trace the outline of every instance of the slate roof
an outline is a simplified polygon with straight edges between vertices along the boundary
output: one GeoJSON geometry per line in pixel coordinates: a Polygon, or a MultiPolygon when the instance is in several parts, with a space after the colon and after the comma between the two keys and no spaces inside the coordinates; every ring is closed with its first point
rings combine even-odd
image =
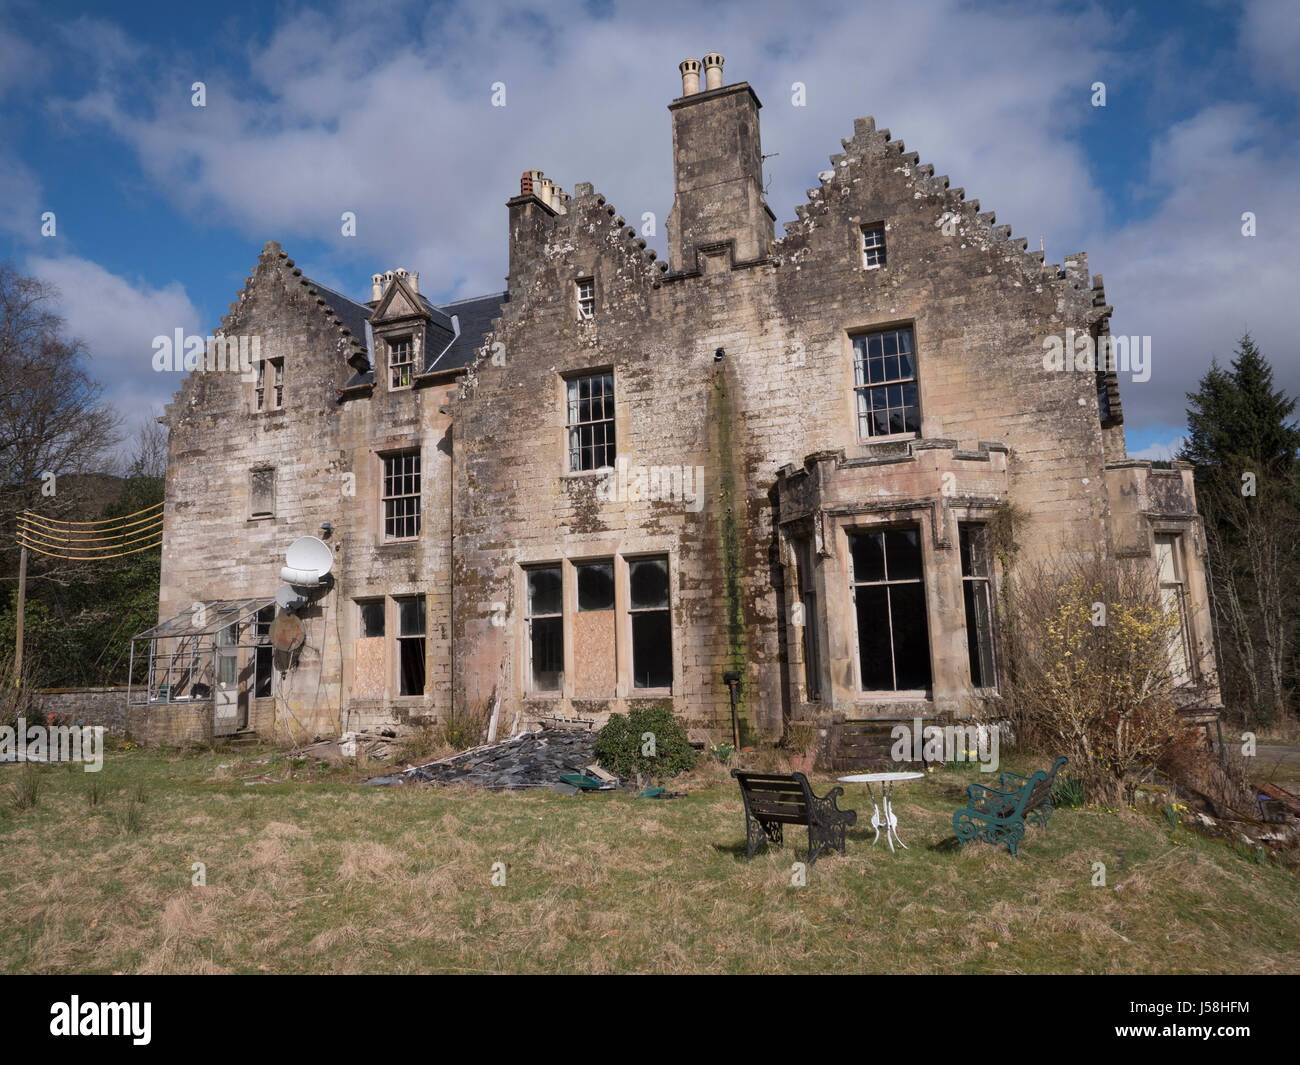
{"type": "Polygon", "coordinates": [[[445,353],[427,350],[424,372],[461,368],[472,364],[476,352],[482,345],[484,335],[490,330],[493,319],[500,316],[502,307],[508,298],[506,291],[467,299],[444,305],[439,309],[443,314],[457,317],[460,329],[459,334],[445,353]]]}
{"type": "Polygon", "coordinates": [[[351,334],[357,338],[365,345],[368,341],[366,325],[370,318],[371,312],[369,308],[311,279],[310,284],[318,290],[343,324],[350,330],[351,334]]]}
{"type": "MultiPolygon", "coordinates": [[[[498,318],[508,295],[505,291],[493,294],[470,298],[439,306],[433,303],[422,293],[419,297],[435,328],[443,330],[450,337],[455,331],[454,315],[459,325],[459,333],[445,351],[443,343],[430,343],[425,350],[425,364],[420,372],[432,372],[462,368],[471,364],[494,318],[498,318]]],[[[345,383],[344,390],[375,383],[374,354],[370,351],[371,339],[367,329],[372,313],[371,308],[313,280],[311,284],[318,290],[343,324],[365,345],[371,358],[372,368],[355,374],[345,383]]]]}

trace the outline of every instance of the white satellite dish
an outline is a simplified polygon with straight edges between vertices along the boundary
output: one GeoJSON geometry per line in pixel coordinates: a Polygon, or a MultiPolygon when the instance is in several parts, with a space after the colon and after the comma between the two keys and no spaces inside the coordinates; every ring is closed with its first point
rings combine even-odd
{"type": "Polygon", "coordinates": [[[288,584],[282,584],[275,593],[276,604],[283,610],[292,612],[306,604],[307,598],[300,592],[288,584]]]}
{"type": "Polygon", "coordinates": [[[299,538],[291,545],[286,554],[287,565],[280,570],[282,579],[292,585],[300,587],[312,587],[318,585],[331,570],[334,558],[330,548],[320,539],[310,536],[304,536],[299,538]]]}

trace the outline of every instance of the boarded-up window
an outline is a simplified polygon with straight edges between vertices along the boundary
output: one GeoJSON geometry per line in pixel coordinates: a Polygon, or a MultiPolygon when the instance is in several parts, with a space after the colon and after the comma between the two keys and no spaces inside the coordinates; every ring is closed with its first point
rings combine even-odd
{"type": "Polygon", "coordinates": [[[633,684],[637,688],[671,688],[673,668],[670,611],[669,568],[667,557],[632,560],[629,564],[629,611],[631,615],[633,684]]]}
{"type": "Polygon", "coordinates": [[[574,695],[579,698],[601,699],[615,697],[617,684],[617,668],[615,620],[614,565],[612,561],[588,561],[574,563],[577,588],[577,614],[574,618],[574,695]]]}
{"type": "Polygon", "coordinates": [[[399,667],[399,690],[401,695],[422,695],[425,691],[426,674],[425,663],[425,646],[426,604],[423,596],[396,599],[399,626],[397,639],[399,667]]]}
{"type": "Polygon", "coordinates": [[[250,509],[252,518],[264,518],[273,517],[275,513],[275,468],[264,467],[250,470],[250,509]]]}
{"type": "Polygon", "coordinates": [[[385,599],[358,600],[358,634],[354,662],[353,694],[360,698],[378,698],[384,696],[386,671],[385,610],[385,599]]]}
{"type": "Polygon", "coordinates": [[[564,651],[562,601],[562,572],[560,566],[543,566],[526,569],[527,593],[527,614],[530,670],[530,691],[559,691],[562,684],[564,651]]]}

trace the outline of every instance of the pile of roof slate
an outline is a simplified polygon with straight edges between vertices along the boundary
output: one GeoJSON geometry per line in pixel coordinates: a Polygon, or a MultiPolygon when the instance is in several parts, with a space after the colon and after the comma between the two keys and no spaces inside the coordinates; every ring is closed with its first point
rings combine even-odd
{"type": "Polygon", "coordinates": [[[475,748],[424,766],[415,767],[398,774],[370,779],[366,783],[379,786],[406,783],[448,784],[460,781],[493,790],[511,790],[535,788],[550,788],[561,783],[563,774],[582,773],[596,761],[595,753],[596,733],[586,731],[544,730],[521,734],[501,743],[475,748]]]}

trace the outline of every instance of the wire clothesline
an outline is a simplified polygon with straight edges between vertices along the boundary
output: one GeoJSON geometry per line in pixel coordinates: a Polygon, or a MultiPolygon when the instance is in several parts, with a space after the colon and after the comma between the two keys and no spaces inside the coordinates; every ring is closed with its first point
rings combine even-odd
{"type": "Polygon", "coordinates": [[[44,556],[69,561],[96,561],[116,558],[151,550],[161,545],[163,521],[162,502],[127,515],[93,522],[75,522],[46,518],[27,510],[19,514],[15,540],[21,546],[44,556]],[[143,546],[130,547],[143,542],[143,546]]]}

